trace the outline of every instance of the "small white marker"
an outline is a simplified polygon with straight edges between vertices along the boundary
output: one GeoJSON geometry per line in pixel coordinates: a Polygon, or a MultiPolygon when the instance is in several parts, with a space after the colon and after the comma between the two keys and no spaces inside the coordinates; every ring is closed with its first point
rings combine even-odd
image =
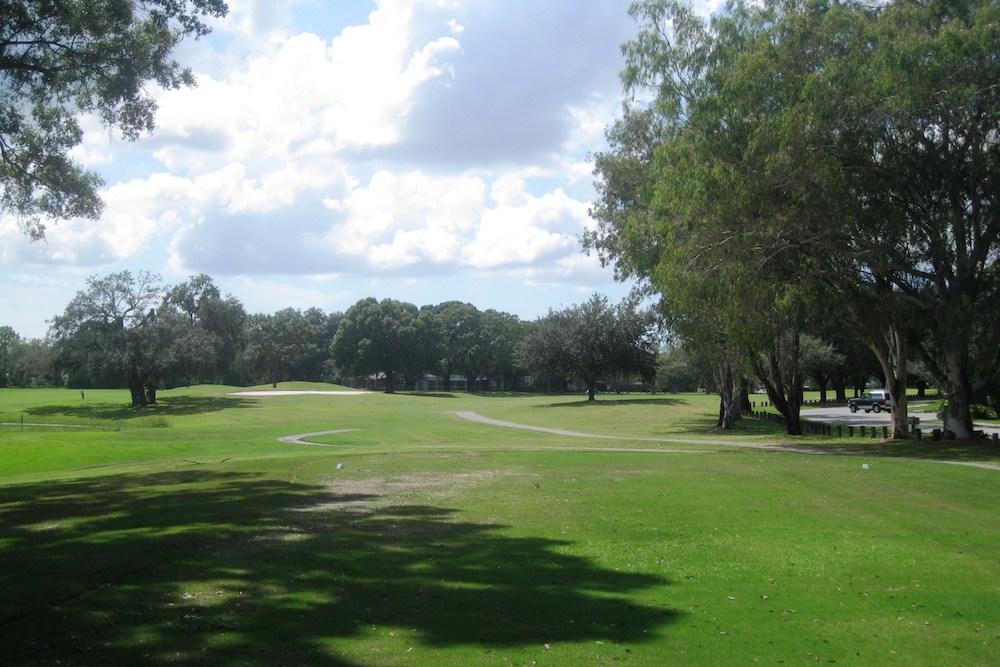
{"type": "MultiPolygon", "coordinates": [[[[338,463],[336,466],[337,471],[338,470],[340,470],[343,468],[343,464],[338,463]]],[[[867,464],[865,464],[866,469],[867,468],[867,464]]]]}
{"type": "MultiPolygon", "coordinates": [[[[869,464],[866,463],[862,465],[862,469],[867,470],[869,469],[869,464]]],[[[340,467],[338,464],[338,468],[340,467]]]]}

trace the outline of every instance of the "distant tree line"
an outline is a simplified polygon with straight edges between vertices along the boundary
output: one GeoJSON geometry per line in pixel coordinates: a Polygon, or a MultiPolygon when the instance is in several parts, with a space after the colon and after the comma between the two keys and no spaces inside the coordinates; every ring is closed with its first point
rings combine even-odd
{"type": "Polygon", "coordinates": [[[598,294],[584,304],[550,313],[534,322],[526,322],[514,315],[455,301],[421,307],[392,299],[363,298],[344,313],[287,308],[272,314],[248,314],[237,298],[222,294],[208,275],[197,275],[178,285],[166,285],[153,273],[124,271],[90,278],[61,314],[53,318],[45,340],[23,340],[11,327],[0,327],[0,386],[64,386],[74,388],[128,388],[135,407],[155,403],[158,389],[197,384],[254,385],[293,381],[325,381],[382,388],[391,393],[399,386],[412,388],[428,374],[439,377],[445,391],[451,390],[452,378],[462,377],[465,389],[513,391],[536,385],[563,391],[575,380],[593,397],[601,383],[625,387],[630,381],[652,383],[658,346],[653,317],[630,300],[614,306],[598,294]]]}
{"type": "MultiPolygon", "coordinates": [[[[716,358],[678,335],[663,344],[655,311],[641,308],[633,298],[614,305],[602,294],[528,322],[507,313],[455,301],[421,307],[391,299],[363,298],[343,313],[287,308],[272,314],[248,314],[237,298],[222,294],[209,276],[199,275],[169,287],[153,274],[125,272],[90,278],[61,315],[54,317],[46,339],[24,339],[8,326],[0,326],[0,387],[59,386],[74,388],[128,388],[137,407],[155,401],[159,389],[198,384],[250,386],[290,381],[323,381],[395,391],[399,387],[414,389],[428,374],[437,378],[435,389],[454,391],[453,378],[461,378],[462,388],[472,391],[582,391],[592,400],[599,392],[637,389],[671,392],[719,391],[716,358]]],[[[871,351],[850,332],[830,331],[825,338],[805,334],[800,341],[804,384],[821,392],[822,400],[844,401],[881,377],[881,369],[871,351]]],[[[918,366],[911,370],[911,383],[921,389],[933,385],[933,375],[918,366]]],[[[742,397],[764,388],[743,380],[742,397]]],[[[982,401],[996,404],[1000,385],[982,401]]]]}

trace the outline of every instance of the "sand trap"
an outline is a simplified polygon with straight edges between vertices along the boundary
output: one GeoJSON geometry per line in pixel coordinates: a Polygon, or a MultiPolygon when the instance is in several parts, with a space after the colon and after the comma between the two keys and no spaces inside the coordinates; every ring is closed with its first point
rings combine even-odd
{"type": "Polygon", "coordinates": [[[329,391],[321,390],[261,390],[259,391],[254,391],[234,392],[229,395],[238,396],[262,397],[275,396],[312,395],[345,396],[356,396],[368,394],[372,392],[360,391],[339,391],[333,390],[329,391]]]}

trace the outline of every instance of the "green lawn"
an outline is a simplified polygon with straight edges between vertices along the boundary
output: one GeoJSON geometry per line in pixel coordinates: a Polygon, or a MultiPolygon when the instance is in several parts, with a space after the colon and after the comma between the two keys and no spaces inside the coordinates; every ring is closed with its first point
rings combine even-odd
{"type": "MultiPolygon", "coordinates": [[[[712,431],[716,398],[693,395],[605,397],[591,405],[578,396],[382,395],[235,397],[223,386],[162,391],[159,405],[144,411],[125,407],[128,392],[0,390],[0,440],[0,663],[7,664],[404,665],[715,665],[720,664],[993,665],[1000,647],[1000,470],[941,464],[934,443],[897,445],[786,438],[769,426],[748,421],[732,436],[712,431]],[[464,410],[507,421],[618,437],[609,439],[576,438],[470,422],[456,415],[464,410]],[[815,445],[854,456],[826,456],[734,446],[762,442],[815,445]],[[278,442],[280,435],[354,429],[309,439],[318,446],[278,442]]],[[[967,447],[953,452],[968,462],[998,462],[998,452],[967,447]]]]}

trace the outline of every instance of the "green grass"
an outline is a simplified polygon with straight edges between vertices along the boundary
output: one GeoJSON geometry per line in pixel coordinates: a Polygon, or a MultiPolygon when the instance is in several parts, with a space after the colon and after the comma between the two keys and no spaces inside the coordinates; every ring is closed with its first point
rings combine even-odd
{"type": "MultiPolygon", "coordinates": [[[[713,432],[715,398],[702,396],[605,397],[589,405],[578,396],[381,395],[244,398],[221,386],[162,392],[159,405],[145,411],[126,408],[127,393],[1,390],[0,413],[63,426],[0,429],[0,640],[4,664],[407,665],[755,664],[990,665],[1000,650],[1000,471],[939,464],[933,444],[877,445],[857,456],[823,456],[736,447],[739,442],[847,446],[830,440],[785,438],[768,425],[745,421],[735,436],[713,432]],[[509,421],[583,432],[684,442],[573,438],[468,422],[455,415],[462,410],[509,421]],[[358,429],[310,439],[323,447],[276,442],[279,436],[335,429],[358,429]]],[[[987,448],[967,460],[996,461],[987,448]]]]}

